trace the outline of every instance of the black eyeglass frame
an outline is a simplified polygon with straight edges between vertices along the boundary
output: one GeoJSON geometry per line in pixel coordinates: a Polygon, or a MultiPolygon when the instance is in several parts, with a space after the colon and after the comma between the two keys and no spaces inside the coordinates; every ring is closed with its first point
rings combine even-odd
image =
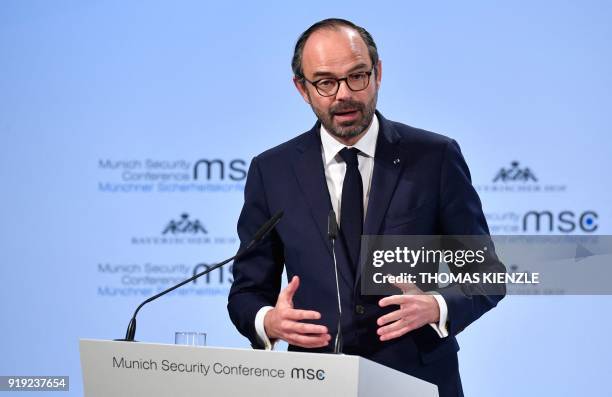
{"type": "Polygon", "coordinates": [[[313,85],[318,94],[323,97],[330,97],[336,95],[339,89],[341,81],[344,81],[349,89],[354,92],[362,91],[368,88],[370,83],[371,77],[375,70],[375,67],[372,67],[369,71],[352,73],[344,77],[340,78],[326,77],[313,81],[309,80],[302,76],[302,80],[307,82],[313,85]],[[352,88],[348,81],[349,76],[364,73],[368,78],[366,84],[363,88],[357,89],[352,88]],[[316,84],[324,80],[336,80],[336,87],[332,94],[322,94],[317,85],[316,84]]]}

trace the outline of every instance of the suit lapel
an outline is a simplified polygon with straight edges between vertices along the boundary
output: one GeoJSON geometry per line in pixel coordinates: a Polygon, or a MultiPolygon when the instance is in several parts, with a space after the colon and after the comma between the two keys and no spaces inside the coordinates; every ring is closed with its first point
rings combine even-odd
{"type": "Polygon", "coordinates": [[[325,173],[322,159],[319,122],[318,122],[308,134],[308,138],[297,146],[298,152],[293,165],[297,181],[310,208],[311,214],[319,232],[331,255],[331,248],[328,240],[327,231],[327,221],[329,212],[332,208],[326,181],[325,173]]]}
{"type": "Polygon", "coordinates": [[[364,227],[364,234],[374,235],[379,233],[381,224],[396,186],[405,162],[398,145],[399,135],[390,122],[377,113],[380,123],[380,129],[376,145],[375,160],[366,217],[364,227]]]}
{"type": "MultiPolygon", "coordinates": [[[[310,213],[322,240],[329,253],[332,257],[331,244],[328,237],[328,217],[332,207],[326,180],[322,154],[320,135],[320,124],[318,121],[311,131],[307,134],[307,138],[297,146],[297,155],[293,164],[294,172],[301,190],[310,209],[310,213]]],[[[348,285],[352,285],[354,281],[352,273],[343,263],[342,259],[345,255],[339,255],[337,251],[343,249],[341,240],[336,240],[336,256],[338,259],[338,266],[340,275],[348,285]]]]}
{"type": "MultiPolygon", "coordinates": [[[[377,112],[377,114],[380,124],[380,128],[377,140],[372,178],[363,235],[375,235],[380,233],[380,228],[399,179],[401,172],[406,161],[403,157],[398,145],[399,137],[398,133],[390,122],[377,112]]],[[[355,285],[355,293],[359,294],[358,287],[360,284],[361,275],[362,271],[361,267],[363,258],[360,258],[359,269],[356,276],[355,285]]]]}

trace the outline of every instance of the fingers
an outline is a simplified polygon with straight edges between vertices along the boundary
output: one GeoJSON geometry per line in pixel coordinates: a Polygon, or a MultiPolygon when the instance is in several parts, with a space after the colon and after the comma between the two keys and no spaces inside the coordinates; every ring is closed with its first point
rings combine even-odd
{"type": "MultiPolygon", "coordinates": [[[[326,326],[314,324],[304,323],[286,318],[281,322],[280,327],[282,334],[281,338],[293,345],[309,348],[323,347],[328,345],[331,337],[326,326]]],[[[303,317],[298,313],[313,313],[320,317],[320,313],[301,310],[291,310],[295,316],[296,312],[298,317],[303,317]]]]}
{"type": "Polygon", "coordinates": [[[296,292],[299,287],[300,281],[298,276],[293,276],[288,285],[280,292],[275,309],[269,311],[264,320],[264,325],[269,336],[277,337],[286,341],[290,344],[306,348],[314,348],[328,346],[331,337],[326,326],[301,322],[304,320],[318,320],[322,317],[318,311],[293,309],[293,298],[296,292]]]}
{"type": "Polygon", "coordinates": [[[306,310],[294,309],[290,309],[285,312],[283,317],[287,319],[298,321],[303,320],[317,320],[321,318],[321,314],[316,311],[306,310]]]}
{"type": "Polygon", "coordinates": [[[309,334],[313,335],[322,334],[327,334],[328,330],[326,326],[313,324],[294,322],[291,327],[296,333],[303,334],[309,334]]]}
{"type": "Polygon", "coordinates": [[[276,307],[265,314],[264,321],[264,325],[267,335],[271,338],[284,340],[291,344],[304,347],[321,347],[326,346],[331,338],[327,327],[322,325],[303,322],[300,320],[317,320],[321,318],[321,314],[316,311],[295,309],[284,307],[276,307]]]}
{"type": "Polygon", "coordinates": [[[377,318],[377,324],[380,328],[377,331],[381,341],[393,339],[401,336],[428,323],[436,323],[439,319],[439,310],[437,302],[431,295],[396,295],[383,298],[379,301],[379,305],[383,307],[391,305],[399,305],[401,308],[377,318]]]}
{"type": "Polygon", "coordinates": [[[399,305],[404,304],[409,302],[413,296],[411,295],[393,295],[381,299],[379,302],[379,306],[381,307],[385,307],[391,305],[399,305]]]}
{"type": "Polygon", "coordinates": [[[381,336],[396,331],[400,329],[408,326],[411,324],[408,319],[404,319],[402,318],[385,326],[381,327],[377,330],[377,334],[381,336]]]}
{"type": "Polygon", "coordinates": [[[378,318],[377,323],[377,325],[382,326],[389,323],[396,321],[408,315],[408,311],[404,309],[399,309],[397,310],[392,312],[378,318]]]}
{"type": "Polygon", "coordinates": [[[279,326],[282,333],[286,335],[291,334],[327,334],[328,330],[326,326],[316,324],[304,323],[295,320],[305,319],[300,313],[315,313],[317,320],[321,315],[317,312],[298,310],[294,310],[292,309],[283,315],[282,319],[279,326]],[[292,313],[295,318],[292,318],[287,314],[292,313]],[[298,313],[298,315],[294,314],[298,313]]]}
{"type": "Polygon", "coordinates": [[[328,334],[323,334],[316,336],[297,334],[288,334],[285,340],[290,344],[306,348],[314,348],[323,347],[328,345],[332,337],[328,334]]]}
{"type": "Polygon", "coordinates": [[[385,341],[393,339],[400,337],[413,330],[414,328],[411,326],[405,326],[398,329],[385,334],[381,335],[379,339],[382,341],[385,341]]]}

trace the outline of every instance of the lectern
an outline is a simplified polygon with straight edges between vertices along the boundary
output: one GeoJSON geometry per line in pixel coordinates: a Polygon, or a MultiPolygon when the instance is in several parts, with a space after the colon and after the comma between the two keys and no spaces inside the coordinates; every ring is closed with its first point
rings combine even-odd
{"type": "Polygon", "coordinates": [[[219,397],[257,396],[268,397],[282,396],[301,397],[339,397],[409,396],[428,397],[438,396],[437,386],[358,356],[268,351],[209,347],[197,347],[147,343],[88,340],[80,340],[80,351],[85,397],[159,397],[163,396],[182,397],[210,396],[219,397]]]}

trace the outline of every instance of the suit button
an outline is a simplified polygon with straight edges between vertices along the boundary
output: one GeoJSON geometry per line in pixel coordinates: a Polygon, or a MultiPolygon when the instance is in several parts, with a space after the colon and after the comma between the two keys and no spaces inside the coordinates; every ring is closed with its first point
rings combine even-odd
{"type": "Polygon", "coordinates": [[[356,305],[355,308],[355,312],[360,315],[365,314],[365,309],[363,305],[356,305]]]}

